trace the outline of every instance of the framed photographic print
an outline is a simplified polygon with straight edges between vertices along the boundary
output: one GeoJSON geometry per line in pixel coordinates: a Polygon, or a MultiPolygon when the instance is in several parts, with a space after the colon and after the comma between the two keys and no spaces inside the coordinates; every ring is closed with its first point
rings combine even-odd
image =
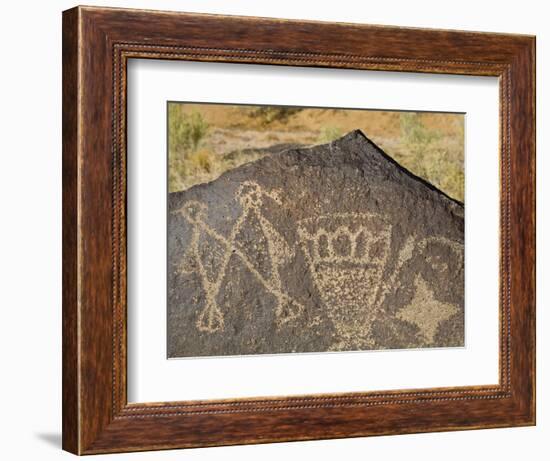
{"type": "Polygon", "coordinates": [[[63,12],[63,449],[84,454],[532,425],[535,418],[535,38],[528,36],[88,7],[79,7],[63,12]]]}

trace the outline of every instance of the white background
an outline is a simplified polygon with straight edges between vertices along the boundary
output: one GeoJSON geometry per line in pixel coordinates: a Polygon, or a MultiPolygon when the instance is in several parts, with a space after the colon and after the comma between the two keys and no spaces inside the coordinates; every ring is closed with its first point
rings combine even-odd
{"type": "MultiPolygon", "coordinates": [[[[0,431],[2,435],[1,456],[6,459],[68,459],[72,456],[60,451],[61,401],[61,17],[60,11],[75,5],[70,1],[12,2],[3,5],[0,21],[0,30],[3,55],[0,91],[0,151],[3,161],[0,170],[0,192],[2,211],[0,247],[0,302],[2,317],[0,324],[0,344],[3,364],[0,388],[3,399],[0,431]]],[[[537,34],[538,82],[538,229],[538,423],[536,427],[294,443],[118,455],[116,459],[240,460],[273,459],[363,459],[460,460],[485,456],[500,460],[547,459],[550,434],[550,377],[548,369],[550,317],[544,313],[548,308],[548,285],[544,286],[550,254],[541,236],[550,232],[550,220],[542,211],[550,198],[550,180],[543,184],[542,178],[548,175],[548,160],[541,155],[550,148],[550,136],[541,128],[550,126],[550,96],[544,84],[550,77],[550,34],[544,2],[526,0],[519,2],[465,0],[446,4],[439,1],[409,1],[361,2],[350,0],[331,2],[233,0],[161,1],[110,1],[109,5],[279,17],[537,34]]],[[[102,4],[91,0],[88,4],[102,4]]]]}
{"type": "Polygon", "coordinates": [[[489,385],[498,383],[499,157],[499,91],[497,78],[365,71],[166,61],[134,60],[128,66],[128,245],[128,399],[133,402],[168,401],[200,399],[424,388],[460,385],[489,385]],[[295,354],[166,360],[166,100],[192,101],[367,108],[448,111],[465,113],[466,215],[465,301],[466,313],[466,347],[459,348],[308,354],[295,354]]]}

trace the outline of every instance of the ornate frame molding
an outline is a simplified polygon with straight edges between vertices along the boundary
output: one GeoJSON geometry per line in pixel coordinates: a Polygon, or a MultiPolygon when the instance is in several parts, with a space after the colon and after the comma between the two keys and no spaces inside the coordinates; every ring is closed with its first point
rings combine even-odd
{"type": "Polygon", "coordinates": [[[534,292],[535,248],[534,37],[416,29],[115,9],[79,7],[64,12],[63,21],[63,395],[63,448],[78,454],[339,437],[527,425],[535,424],[535,357],[534,292]],[[308,66],[496,76],[500,78],[501,240],[500,277],[500,385],[437,389],[205,401],[128,404],[126,396],[126,66],[128,60],[141,58],[308,66]],[[312,45],[308,36],[325,37],[312,45]],[[346,50],[342,42],[333,39],[346,35],[346,50]]]}

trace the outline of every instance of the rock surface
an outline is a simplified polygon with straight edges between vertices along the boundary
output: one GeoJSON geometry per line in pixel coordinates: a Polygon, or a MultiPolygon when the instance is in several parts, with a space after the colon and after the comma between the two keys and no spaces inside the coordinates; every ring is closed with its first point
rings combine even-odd
{"type": "Polygon", "coordinates": [[[358,130],[328,144],[276,153],[227,172],[215,181],[169,195],[168,244],[168,356],[176,357],[460,346],[464,345],[464,207],[431,185],[402,168],[358,130]]]}

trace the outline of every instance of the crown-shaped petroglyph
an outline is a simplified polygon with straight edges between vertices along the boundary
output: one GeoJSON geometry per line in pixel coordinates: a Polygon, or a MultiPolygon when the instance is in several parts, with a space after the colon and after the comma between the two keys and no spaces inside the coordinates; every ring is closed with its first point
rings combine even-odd
{"type": "MultiPolygon", "coordinates": [[[[230,259],[236,257],[275,300],[275,318],[279,326],[299,316],[305,307],[289,293],[281,277],[282,271],[301,247],[312,280],[327,311],[335,326],[340,342],[332,348],[336,350],[367,347],[373,344],[372,325],[389,291],[399,286],[399,275],[402,267],[414,256],[432,244],[444,245],[463,262],[463,245],[443,237],[418,238],[412,234],[397,251],[392,270],[388,272],[388,264],[392,242],[392,225],[379,215],[365,212],[334,213],[301,220],[296,223],[298,242],[289,242],[272,224],[266,216],[266,207],[284,207],[282,193],[277,190],[267,190],[254,181],[245,181],[237,189],[235,198],[241,206],[241,213],[232,226],[229,234],[219,232],[208,223],[208,208],[206,204],[193,200],[188,201],[177,211],[191,226],[191,233],[185,253],[180,262],[181,272],[197,274],[203,290],[203,307],[196,320],[198,330],[210,333],[224,330],[224,311],[218,300],[224,281],[230,271],[230,259]],[[255,255],[238,240],[242,230],[252,230],[266,242],[257,255],[268,261],[268,271],[262,271],[255,263],[255,255]],[[209,246],[215,258],[215,265],[205,261],[204,248],[209,246]]],[[[446,267],[443,261],[431,263],[446,267]]]]}
{"type": "Polygon", "coordinates": [[[379,226],[375,234],[370,221],[381,219],[374,214],[362,213],[336,213],[300,221],[298,227],[298,234],[307,254],[309,261],[313,264],[347,263],[360,265],[367,264],[384,264],[388,256],[390,244],[391,226],[387,225],[379,226]]]}
{"type": "MultiPolygon", "coordinates": [[[[352,213],[335,213],[303,220],[298,223],[298,235],[309,266],[311,277],[325,305],[330,307],[328,314],[332,320],[339,336],[346,347],[356,347],[361,348],[372,343],[371,330],[372,323],[381,305],[377,298],[385,268],[389,257],[391,241],[391,225],[386,223],[381,216],[369,213],[350,212],[352,213]]],[[[338,350],[343,345],[336,345],[338,350]]]]}

